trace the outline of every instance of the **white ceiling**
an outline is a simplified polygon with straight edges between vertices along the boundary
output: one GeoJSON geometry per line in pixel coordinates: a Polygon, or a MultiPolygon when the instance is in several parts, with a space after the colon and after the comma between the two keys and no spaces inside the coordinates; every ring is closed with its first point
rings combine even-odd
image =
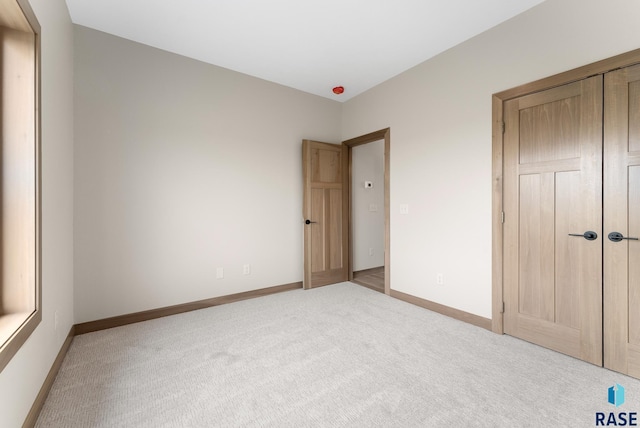
{"type": "Polygon", "coordinates": [[[311,93],[340,101],[345,101],[390,78],[544,1],[542,0],[144,0],[66,0],[74,23],[311,93]],[[339,85],[346,87],[343,95],[332,94],[332,88],[339,85]]]}

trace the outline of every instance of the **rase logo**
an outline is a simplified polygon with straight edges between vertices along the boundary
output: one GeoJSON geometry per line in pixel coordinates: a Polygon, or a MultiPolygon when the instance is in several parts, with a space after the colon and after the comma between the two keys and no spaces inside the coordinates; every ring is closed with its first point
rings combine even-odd
{"type": "MultiPolygon", "coordinates": [[[[616,413],[612,412],[604,413],[606,412],[596,412],[596,426],[637,426],[637,412],[620,412],[616,413]]],[[[617,408],[625,403],[625,391],[624,387],[616,383],[616,384],[608,389],[608,403],[615,406],[617,408]]]]}
{"type": "Polygon", "coordinates": [[[625,399],[625,388],[620,385],[616,383],[616,385],[609,388],[608,391],[608,402],[618,407],[624,403],[625,399]]]}

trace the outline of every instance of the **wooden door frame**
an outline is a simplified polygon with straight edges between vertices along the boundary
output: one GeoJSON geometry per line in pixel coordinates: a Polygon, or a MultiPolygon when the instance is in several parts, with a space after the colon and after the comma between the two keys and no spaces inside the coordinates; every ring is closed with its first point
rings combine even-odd
{"type": "Polygon", "coordinates": [[[348,176],[345,185],[347,190],[348,200],[349,235],[348,238],[348,267],[349,281],[353,280],[353,229],[352,224],[353,220],[352,205],[352,170],[353,148],[362,145],[381,140],[384,140],[384,210],[385,216],[384,249],[385,253],[384,258],[384,265],[385,269],[384,278],[384,291],[386,295],[390,295],[390,128],[386,128],[371,133],[350,139],[342,142],[342,145],[346,147],[348,152],[348,176]]]}
{"type": "Polygon", "coordinates": [[[619,68],[626,67],[640,63],[640,49],[622,54],[529,83],[497,93],[492,95],[492,331],[499,334],[503,334],[504,311],[503,282],[503,250],[504,246],[503,237],[503,176],[503,141],[504,127],[503,106],[505,102],[511,99],[560,86],[577,81],[599,74],[603,74],[619,68]]]}

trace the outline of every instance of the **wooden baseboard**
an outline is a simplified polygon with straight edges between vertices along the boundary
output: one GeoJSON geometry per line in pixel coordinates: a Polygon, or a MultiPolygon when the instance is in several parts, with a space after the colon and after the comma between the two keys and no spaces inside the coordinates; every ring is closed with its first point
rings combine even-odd
{"type": "Polygon", "coordinates": [[[77,324],[75,326],[75,334],[79,335],[87,333],[121,326],[187,312],[258,297],[302,288],[302,281],[288,284],[255,290],[188,303],[150,310],[129,314],[93,321],[77,324]]]}
{"type": "Polygon", "coordinates": [[[391,289],[390,296],[398,299],[450,317],[488,330],[492,332],[492,320],[473,314],[433,302],[394,290],[391,289]]]}
{"type": "Polygon", "coordinates": [[[45,380],[23,424],[23,428],[30,428],[34,427],[51,388],[53,384],[64,359],[72,343],[75,332],[74,326],[72,326],[45,380]]]}

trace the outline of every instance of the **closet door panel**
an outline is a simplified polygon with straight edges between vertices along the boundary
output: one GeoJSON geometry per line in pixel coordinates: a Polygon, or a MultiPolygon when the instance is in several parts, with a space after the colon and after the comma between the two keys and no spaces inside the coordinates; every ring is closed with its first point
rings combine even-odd
{"type": "Polygon", "coordinates": [[[629,153],[640,153],[640,80],[629,82],[628,86],[629,114],[629,118],[628,122],[629,128],[629,153]]]}
{"type": "MultiPolygon", "coordinates": [[[[604,147],[605,162],[604,167],[604,233],[618,232],[627,238],[640,238],[640,66],[633,66],[605,74],[604,147]]],[[[616,242],[606,238],[604,246],[604,366],[635,377],[640,377],[640,239],[623,239],[616,242]]]]}
{"type": "MultiPolygon", "coordinates": [[[[629,321],[629,343],[640,347],[640,243],[634,242],[629,242],[628,248],[629,270],[629,303],[628,307],[629,321]]],[[[628,221],[630,234],[636,237],[640,237],[640,166],[633,166],[629,168],[629,192],[628,190],[629,212],[628,221]]]]}
{"type": "Polygon", "coordinates": [[[504,139],[504,294],[505,300],[504,329],[506,333],[598,365],[602,365],[602,211],[602,75],[510,100],[504,103],[505,132],[504,139]],[[598,233],[597,240],[585,239],[582,235],[588,231],[598,233]]]}

